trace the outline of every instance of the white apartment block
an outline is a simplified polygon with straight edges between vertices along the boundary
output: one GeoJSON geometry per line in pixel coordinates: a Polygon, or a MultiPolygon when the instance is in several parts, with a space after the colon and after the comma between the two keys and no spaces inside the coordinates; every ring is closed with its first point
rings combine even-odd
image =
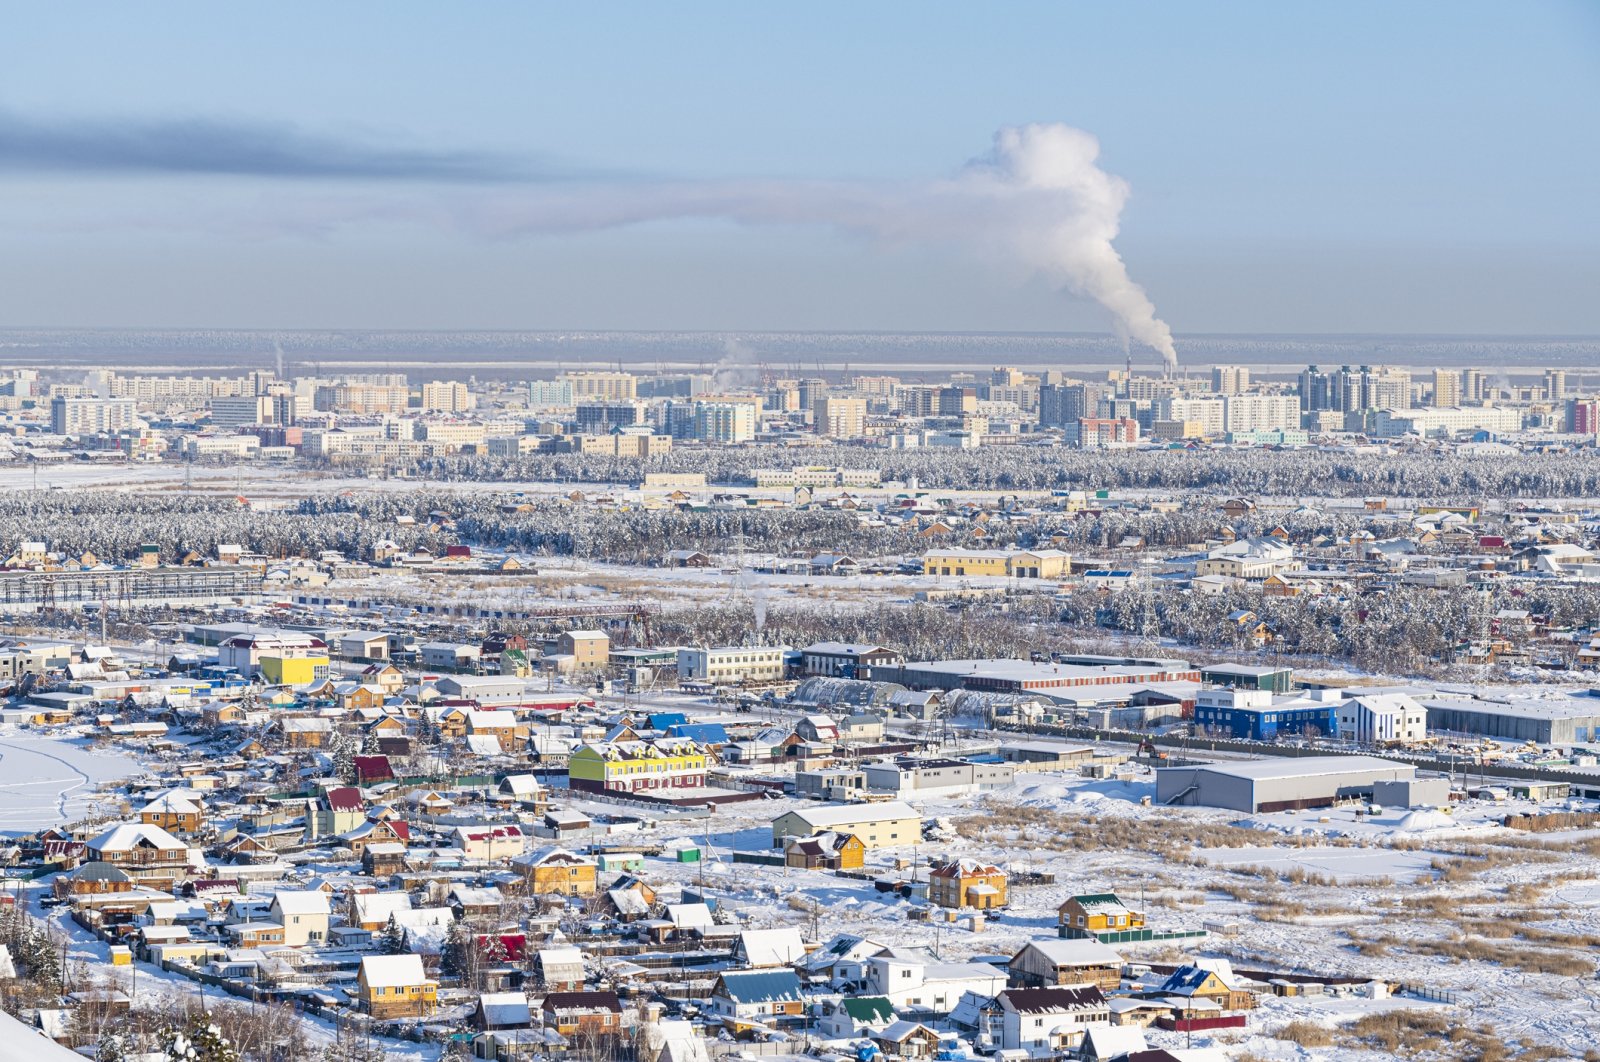
{"type": "Polygon", "coordinates": [[[680,681],[710,682],[719,684],[774,681],[782,679],[785,671],[784,662],[786,649],[779,647],[752,646],[729,646],[731,647],[683,648],[678,649],[678,676],[680,681]]]}
{"type": "Polygon", "coordinates": [[[119,432],[135,427],[135,402],[130,399],[71,398],[57,396],[51,402],[51,431],[58,435],[78,435],[119,432]]]}
{"type": "Polygon", "coordinates": [[[1296,395],[1231,394],[1223,398],[1224,431],[1229,432],[1270,432],[1298,428],[1300,424],[1300,401],[1296,395]]]}
{"type": "Polygon", "coordinates": [[[1169,397],[1159,400],[1156,405],[1158,420],[1169,421],[1192,422],[1200,424],[1202,432],[1207,437],[1221,436],[1227,430],[1225,424],[1225,400],[1219,397],[1203,398],[1189,398],[1169,397]]]}
{"type": "Polygon", "coordinates": [[[637,379],[632,373],[601,371],[566,372],[557,377],[556,382],[566,384],[571,389],[572,401],[579,402],[590,400],[620,400],[631,401],[637,399],[637,379]]]}

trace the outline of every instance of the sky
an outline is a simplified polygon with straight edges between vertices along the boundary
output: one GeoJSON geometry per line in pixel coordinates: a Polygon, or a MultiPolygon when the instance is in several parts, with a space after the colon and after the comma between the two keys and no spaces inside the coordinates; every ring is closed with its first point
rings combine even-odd
{"type": "Polygon", "coordinates": [[[1589,0],[1283,3],[716,3],[668,4],[0,4],[7,28],[0,70],[0,327],[1032,331],[1113,331],[1121,311],[1075,268],[1043,264],[1027,240],[1039,230],[1078,240],[1077,211],[1091,210],[1122,264],[1172,332],[1600,335],[1600,5],[1589,0]],[[1001,131],[1035,122],[1091,133],[1100,153],[1079,168],[1118,193],[1110,205],[1084,205],[1076,177],[1038,197],[1006,187],[1003,211],[969,183],[1001,131]]]}

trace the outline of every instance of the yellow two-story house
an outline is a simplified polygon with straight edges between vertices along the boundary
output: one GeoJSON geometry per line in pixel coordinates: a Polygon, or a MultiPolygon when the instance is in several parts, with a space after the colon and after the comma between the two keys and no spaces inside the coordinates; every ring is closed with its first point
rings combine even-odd
{"type": "Polygon", "coordinates": [[[437,982],[427,979],[421,956],[416,954],[363,956],[358,976],[358,1000],[361,1007],[375,1018],[422,1017],[432,1014],[437,1004],[437,982]]]}
{"type": "Polygon", "coordinates": [[[702,788],[706,785],[707,757],[705,750],[695,742],[679,739],[663,739],[652,741],[622,741],[587,744],[572,753],[568,761],[569,786],[574,789],[598,792],[643,793],[669,798],[682,794],[681,790],[702,788]]]}

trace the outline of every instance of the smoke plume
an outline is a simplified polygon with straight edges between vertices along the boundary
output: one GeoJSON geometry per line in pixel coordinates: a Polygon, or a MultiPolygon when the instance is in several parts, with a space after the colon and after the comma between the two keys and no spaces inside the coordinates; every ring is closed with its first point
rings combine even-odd
{"type": "Polygon", "coordinates": [[[1171,332],[1144,291],[1131,277],[1114,244],[1130,189],[1126,181],[1098,167],[1099,142],[1092,134],[1059,123],[1004,127],[995,136],[991,150],[946,179],[919,183],[817,182],[630,182],[576,186],[544,186],[525,195],[508,193],[477,202],[456,220],[470,228],[497,236],[595,230],[669,219],[708,218],[759,226],[822,224],[886,243],[955,243],[976,248],[1003,262],[1018,263],[1073,294],[1094,300],[1109,313],[1113,330],[1124,344],[1139,343],[1160,353],[1169,372],[1178,364],[1171,332]]]}
{"type": "MultiPolygon", "coordinates": [[[[823,225],[889,244],[951,243],[988,253],[1001,263],[1025,267],[1075,295],[1092,299],[1107,311],[1118,338],[1159,351],[1169,370],[1177,365],[1172,336],[1142,288],[1132,280],[1114,245],[1130,190],[1126,181],[1099,168],[1099,143],[1092,134],[1061,124],[1032,124],[999,129],[989,151],[947,178],[922,182],[656,180],[561,168],[540,157],[402,147],[307,132],[292,126],[219,119],[110,120],[37,120],[0,108],[0,174],[196,176],[318,186],[321,190],[208,210],[189,192],[135,218],[136,225],[196,227],[213,234],[229,227],[249,237],[289,234],[321,236],[346,225],[404,222],[452,226],[486,236],[580,232],[679,218],[709,218],[756,226],[823,225]],[[366,184],[362,194],[330,192],[334,185],[366,184]],[[405,184],[432,186],[432,191],[395,192],[405,184]]],[[[102,227],[114,222],[93,211],[80,223],[102,227]]]]}

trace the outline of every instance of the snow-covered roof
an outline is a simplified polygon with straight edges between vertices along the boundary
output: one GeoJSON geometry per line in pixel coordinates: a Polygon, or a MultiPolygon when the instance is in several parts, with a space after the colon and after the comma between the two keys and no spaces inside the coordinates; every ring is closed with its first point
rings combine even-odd
{"type": "Polygon", "coordinates": [[[278,891],[274,896],[274,900],[279,910],[286,916],[327,916],[330,912],[327,894],[319,890],[278,891]]]}
{"type": "Polygon", "coordinates": [[[415,954],[398,954],[381,956],[364,956],[361,961],[360,973],[369,988],[395,988],[421,985],[427,981],[422,956],[415,954]]]}
{"type": "Polygon", "coordinates": [[[798,928],[787,927],[773,929],[745,930],[740,935],[735,955],[743,959],[746,964],[753,967],[786,966],[805,957],[805,949],[798,928]]]}

